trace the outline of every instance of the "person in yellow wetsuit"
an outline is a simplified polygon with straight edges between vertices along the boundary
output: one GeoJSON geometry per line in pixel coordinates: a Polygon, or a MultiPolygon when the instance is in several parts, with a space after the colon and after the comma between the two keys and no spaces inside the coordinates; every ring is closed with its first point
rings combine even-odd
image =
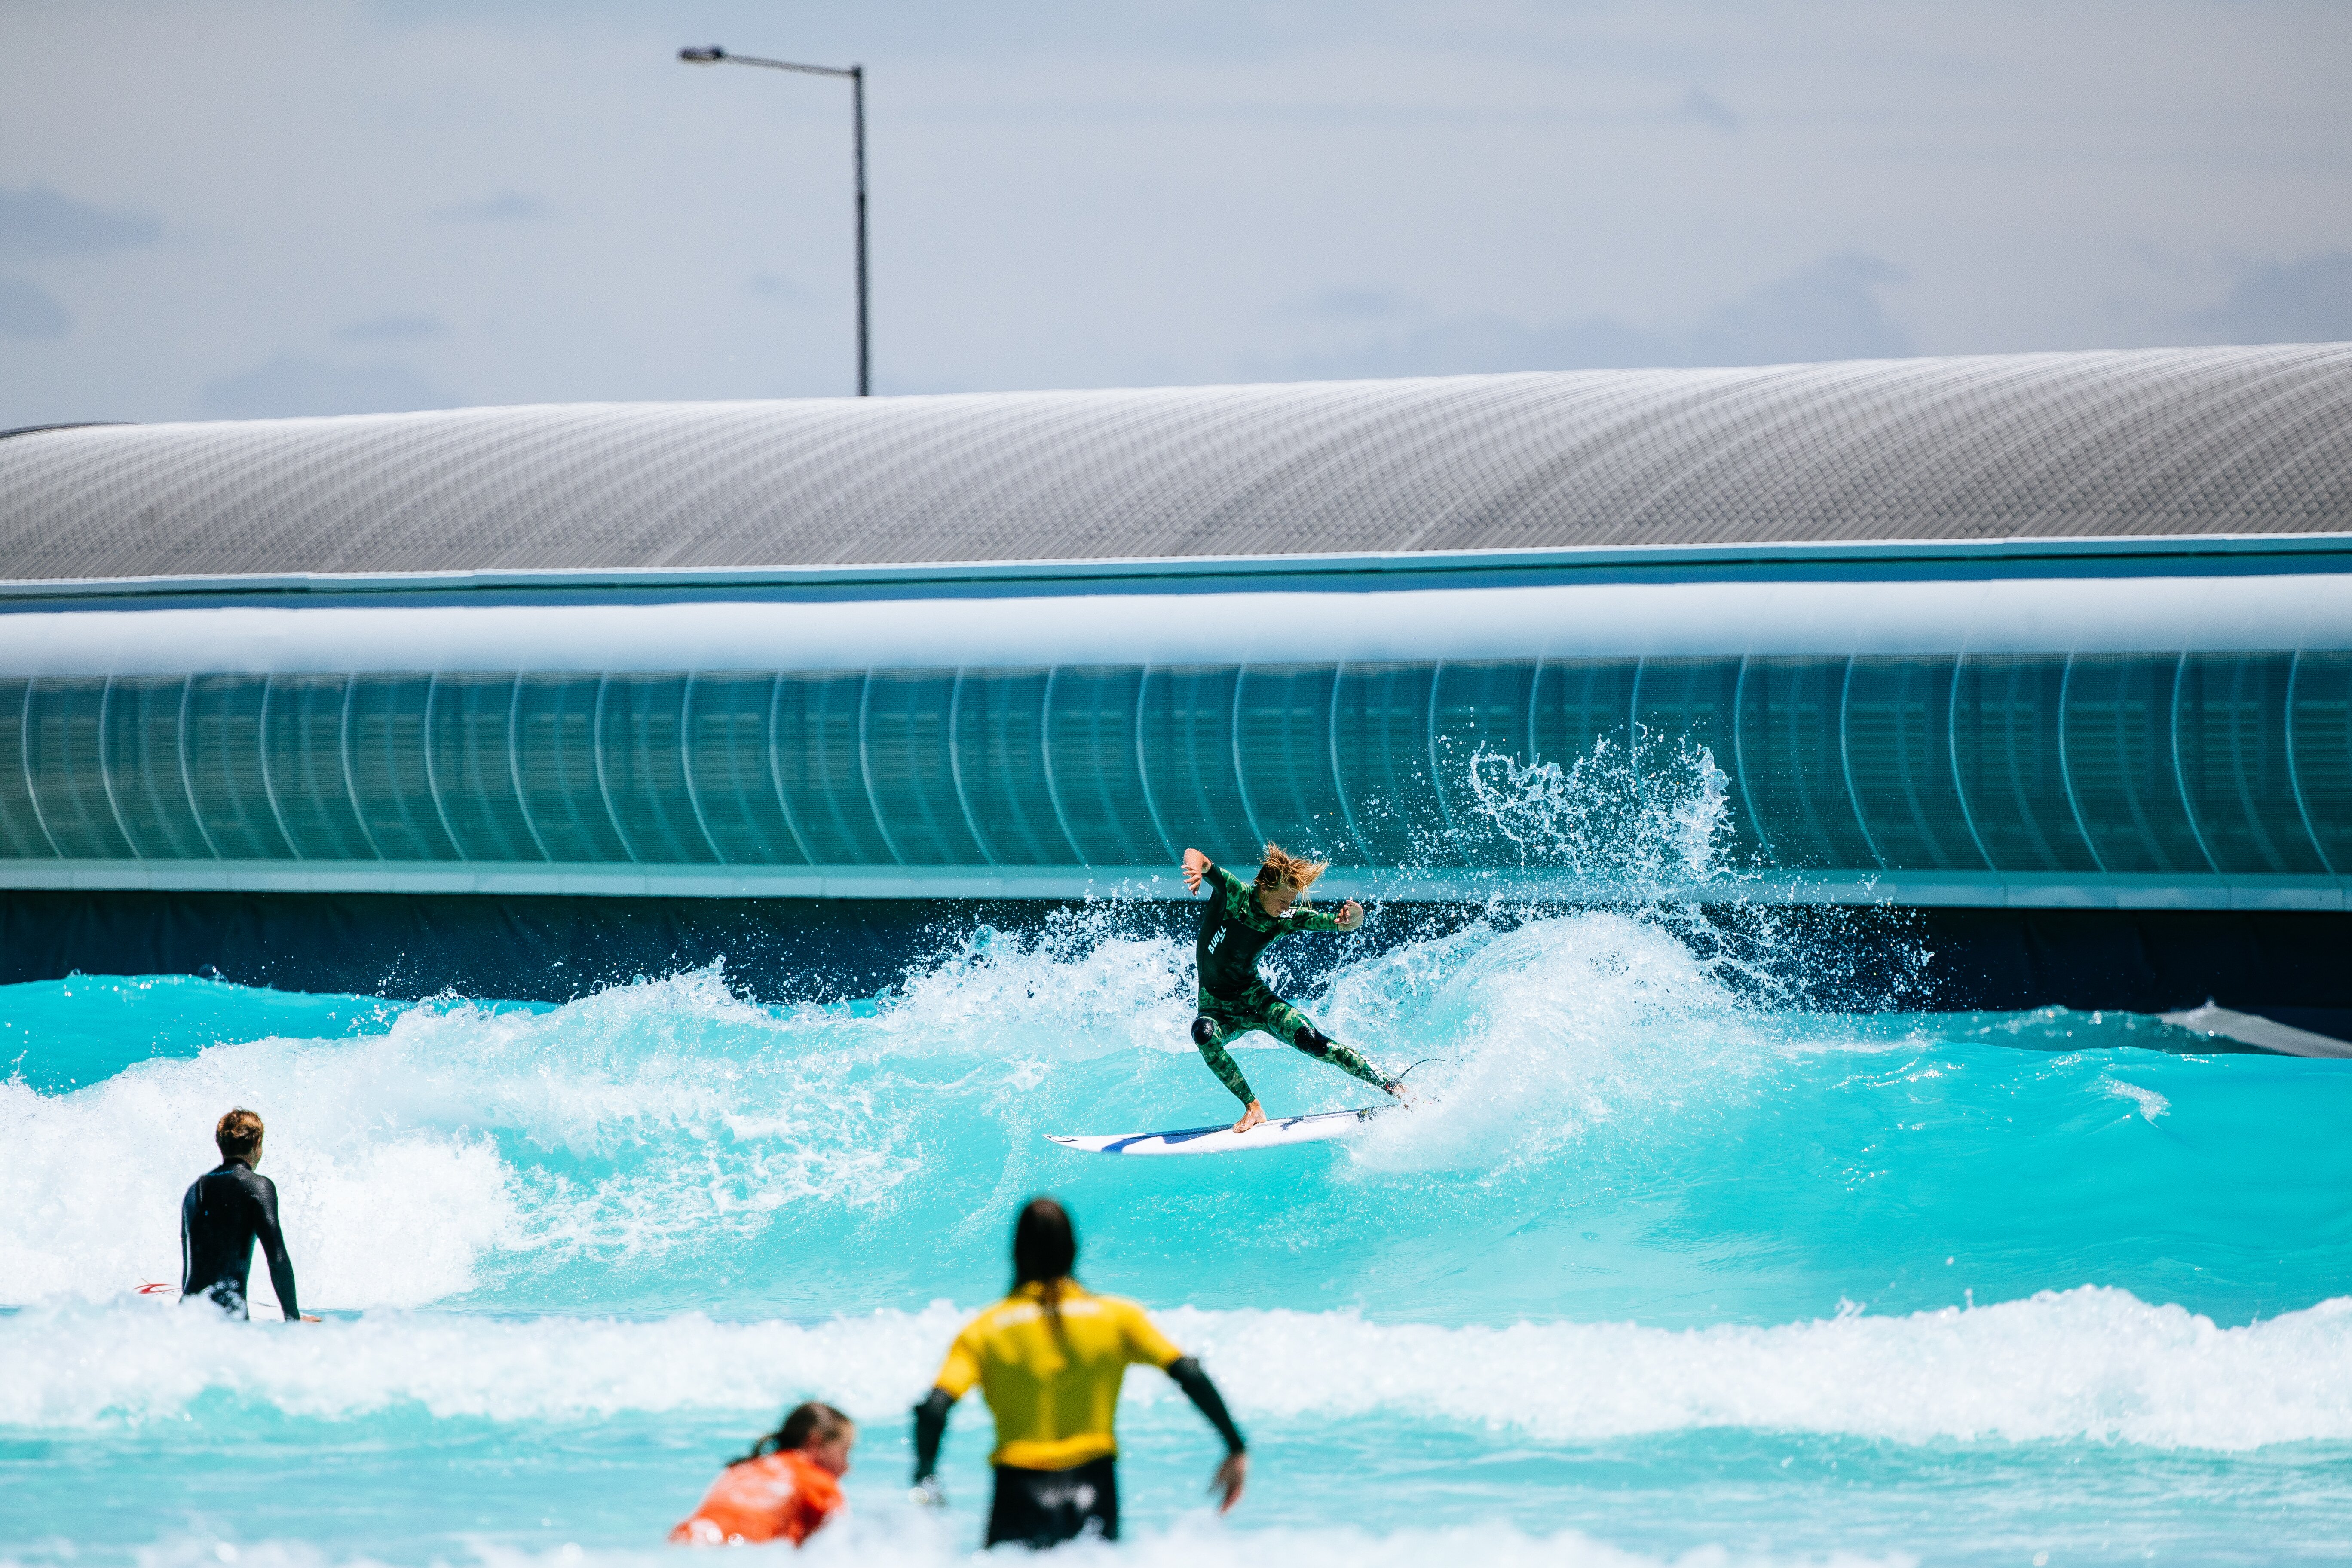
{"type": "Polygon", "coordinates": [[[668,1539],[672,1544],[713,1545],[768,1542],[782,1539],[798,1546],[845,1506],[838,1479],[848,1472],[856,1426],[845,1414],[827,1405],[809,1401],[792,1409],[777,1430],[761,1438],[742,1458],[730,1463],[711,1486],[691,1516],[675,1527],[668,1539]]]}
{"type": "Polygon", "coordinates": [[[1038,1197],[1022,1209],[1013,1238],[1014,1281],[1011,1294],[976,1317],[957,1337],[927,1398],[916,1407],[915,1483],[919,1499],[938,1501],[937,1463],[950,1406],[977,1383],[995,1418],[994,1492],[985,1543],[1018,1542],[1040,1549],[1087,1532],[1115,1541],[1118,1531],[1114,1416],[1125,1370],[1133,1362],[1164,1369],[1223,1436],[1229,1451],[1212,1481],[1224,1512],[1239,1501],[1247,1477],[1246,1444],[1199,1363],[1168,1341],[1135,1302],[1086,1291],[1072,1277],[1076,1253],[1076,1232],[1065,1209],[1051,1197],[1038,1197]]]}

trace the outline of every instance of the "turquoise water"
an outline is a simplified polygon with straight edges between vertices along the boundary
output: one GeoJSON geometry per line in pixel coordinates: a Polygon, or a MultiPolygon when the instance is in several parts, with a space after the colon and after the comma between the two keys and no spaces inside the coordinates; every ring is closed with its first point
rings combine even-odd
{"type": "MultiPolygon", "coordinates": [[[[1208,1161],[1124,1161],[1061,1152],[1041,1134],[1197,1124],[1232,1112],[1187,1039],[1190,948],[1104,910],[916,967],[883,1005],[755,1005],[714,969],[618,987],[559,1006],[293,995],[186,978],[88,978],[0,989],[0,1559],[138,1564],[575,1563],[646,1556],[725,1459],[795,1398],[826,1396],[863,1419],[850,1523],[811,1549],[827,1560],[929,1564],[971,1550],[986,1500],[984,1411],[957,1411],[943,1517],[906,1506],[907,1418],[961,1315],[1002,1289],[1010,1215],[1034,1191],[1061,1194],[1079,1220],[1087,1282],[1142,1299],[1216,1376],[1256,1447],[1251,1494],[1222,1526],[1200,1506],[1216,1445],[1156,1373],[1134,1373],[1122,1418],[1130,1559],[1277,1564],[1915,1560],[1928,1563],[2326,1560],[2352,1557],[2352,1296],[2346,1292],[2352,1077],[2343,1063],[2189,1054],[2200,1042],[2133,1015],[1832,1013],[1774,1004],[1674,919],[1601,912],[1478,921],[1453,932],[1362,946],[1306,990],[1328,1027],[1415,1071],[1425,1102],[1353,1142],[1208,1161]],[[129,1291],[177,1275],[176,1204],[228,1104],[260,1110],[312,1328],[231,1324],[129,1291]]],[[[1288,1051],[1241,1057],[1277,1113],[1356,1104],[1360,1087],[1288,1051]]]]}

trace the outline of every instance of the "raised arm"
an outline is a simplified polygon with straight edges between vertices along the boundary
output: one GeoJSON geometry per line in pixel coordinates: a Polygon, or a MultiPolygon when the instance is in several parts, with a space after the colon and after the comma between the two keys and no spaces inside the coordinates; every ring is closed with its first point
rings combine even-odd
{"type": "Polygon", "coordinates": [[[1189,892],[1198,894],[1205,878],[1216,892],[1228,895],[1244,887],[1239,879],[1196,848],[1187,847],[1182,855],[1182,875],[1189,892]]]}
{"type": "Polygon", "coordinates": [[[274,1183],[265,1176],[255,1178],[256,1234],[268,1266],[272,1285],[287,1321],[301,1321],[293,1267],[282,1236],[274,1183]]]}

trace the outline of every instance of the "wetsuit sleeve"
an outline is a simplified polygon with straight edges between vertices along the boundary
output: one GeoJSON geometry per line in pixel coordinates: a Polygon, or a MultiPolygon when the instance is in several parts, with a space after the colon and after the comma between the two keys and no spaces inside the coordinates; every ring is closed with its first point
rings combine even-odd
{"type": "Polygon", "coordinates": [[[943,1388],[935,1386],[914,1409],[915,1435],[915,1459],[914,1484],[920,1486],[936,1473],[939,1453],[943,1442],[949,1414],[955,1398],[943,1388]]]}
{"type": "Polygon", "coordinates": [[[1166,1368],[1167,1372],[1225,1441],[1229,1453],[1237,1454],[1246,1451],[1245,1441],[1232,1418],[1218,1391],[1193,1357],[1181,1357],[1166,1368]]]}
{"type": "Polygon", "coordinates": [[[1310,909],[1294,909],[1286,918],[1296,929],[1320,931],[1338,931],[1341,930],[1337,913],[1310,909]]]}
{"type": "Polygon", "coordinates": [[[1210,862],[1205,874],[1212,882],[1217,897],[1231,900],[1237,899],[1247,890],[1244,883],[1233,873],[1214,862],[1210,862]]]}
{"type": "Polygon", "coordinates": [[[287,1321],[293,1321],[300,1318],[294,1271],[281,1232],[275,1185],[268,1177],[253,1177],[253,1198],[257,1207],[255,1232],[268,1264],[272,1285],[287,1321]]]}

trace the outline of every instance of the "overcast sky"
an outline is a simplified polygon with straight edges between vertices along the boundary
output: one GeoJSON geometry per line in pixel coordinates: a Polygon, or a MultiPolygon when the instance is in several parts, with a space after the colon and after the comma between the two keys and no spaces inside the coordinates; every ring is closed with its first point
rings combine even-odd
{"type": "Polygon", "coordinates": [[[0,426],[84,419],[158,420],[544,401],[831,395],[855,387],[846,84],[675,58],[685,43],[867,68],[877,390],[887,394],[2352,338],[2352,4],[2246,4],[1622,5],[1300,3],[685,4],[0,0],[0,426]]]}

